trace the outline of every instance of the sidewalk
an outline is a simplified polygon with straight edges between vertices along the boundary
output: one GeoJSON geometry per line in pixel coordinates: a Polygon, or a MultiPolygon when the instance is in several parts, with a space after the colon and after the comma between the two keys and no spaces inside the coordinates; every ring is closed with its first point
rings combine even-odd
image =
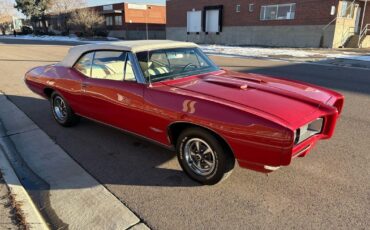
{"type": "Polygon", "coordinates": [[[0,142],[0,161],[3,154],[6,155],[17,174],[24,188],[29,194],[32,199],[34,204],[40,211],[46,222],[54,229],[66,228],[77,229],[128,229],[133,227],[136,229],[148,229],[135,214],[130,211],[126,206],[90,175],[79,165],[62,149],[56,144],[31,120],[26,115],[7,99],[4,95],[0,94],[0,124],[4,125],[0,142]]]}

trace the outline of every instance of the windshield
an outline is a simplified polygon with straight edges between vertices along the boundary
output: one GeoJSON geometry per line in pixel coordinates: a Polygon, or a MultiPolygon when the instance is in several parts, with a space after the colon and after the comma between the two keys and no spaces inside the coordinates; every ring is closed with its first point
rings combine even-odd
{"type": "Polygon", "coordinates": [[[145,77],[147,82],[149,82],[149,76],[151,82],[153,82],[171,79],[180,78],[196,74],[211,72],[219,69],[200,49],[196,48],[178,48],[174,49],[168,49],[158,50],[147,52],[140,52],[136,54],[142,71],[145,77]]]}

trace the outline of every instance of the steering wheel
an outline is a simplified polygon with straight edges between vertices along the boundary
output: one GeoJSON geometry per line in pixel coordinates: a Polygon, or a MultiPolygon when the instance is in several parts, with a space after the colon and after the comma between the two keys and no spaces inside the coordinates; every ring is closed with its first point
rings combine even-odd
{"type": "Polygon", "coordinates": [[[191,63],[187,64],[187,65],[183,67],[182,71],[184,71],[191,67],[194,68],[199,68],[194,64],[191,63]]]}

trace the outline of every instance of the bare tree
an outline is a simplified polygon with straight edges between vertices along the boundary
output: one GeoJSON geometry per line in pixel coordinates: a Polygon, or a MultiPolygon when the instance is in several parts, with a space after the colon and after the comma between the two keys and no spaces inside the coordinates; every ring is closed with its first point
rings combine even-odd
{"type": "Polygon", "coordinates": [[[81,30],[83,36],[92,36],[95,34],[95,30],[100,27],[102,27],[103,23],[105,22],[105,18],[93,9],[83,8],[85,9],[80,9],[72,12],[71,17],[68,23],[77,29],[81,30]]]}
{"type": "Polygon", "coordinates": [[[61,25],[61,29],[63,33],[68,34],[70,29],[68,22],[68,18],[69,18],[71,12],[77,9],[85,7],[87,4],[86,0],[50,0],[50,5],[49,12],[58,16],[58,21],[60,21],[61,25]]]}
{"type": "Polygon", "coordinates": [[[76,9],[82,8],[86,6],[87,5],[86,0],[51,0],[50,2],[50,6],[49,10],[51,13],[55,13],[60,14],[68,13],[76,9]]]}
{"type": "Polygon", "coordinates": [[[0,3],[0,29],[2,34],[5,35],[5,33],[7,29],[11,25],[13,20],[12,16],[16,15],[15,14],[15,11],[13,6],[11,2],[8,0],[1,0],[0,3]]]}

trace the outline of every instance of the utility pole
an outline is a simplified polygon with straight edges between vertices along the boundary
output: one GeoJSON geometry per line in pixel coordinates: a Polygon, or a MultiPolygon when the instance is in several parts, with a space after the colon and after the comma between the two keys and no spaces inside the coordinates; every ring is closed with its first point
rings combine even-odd
{"type": "Polygon", "coordinates": [[[149,40],[149,36],[148,25],[148,19],[149,11],[151,8],[151,6],[147,6],[146,13],[146,40],[149,40]]]}

